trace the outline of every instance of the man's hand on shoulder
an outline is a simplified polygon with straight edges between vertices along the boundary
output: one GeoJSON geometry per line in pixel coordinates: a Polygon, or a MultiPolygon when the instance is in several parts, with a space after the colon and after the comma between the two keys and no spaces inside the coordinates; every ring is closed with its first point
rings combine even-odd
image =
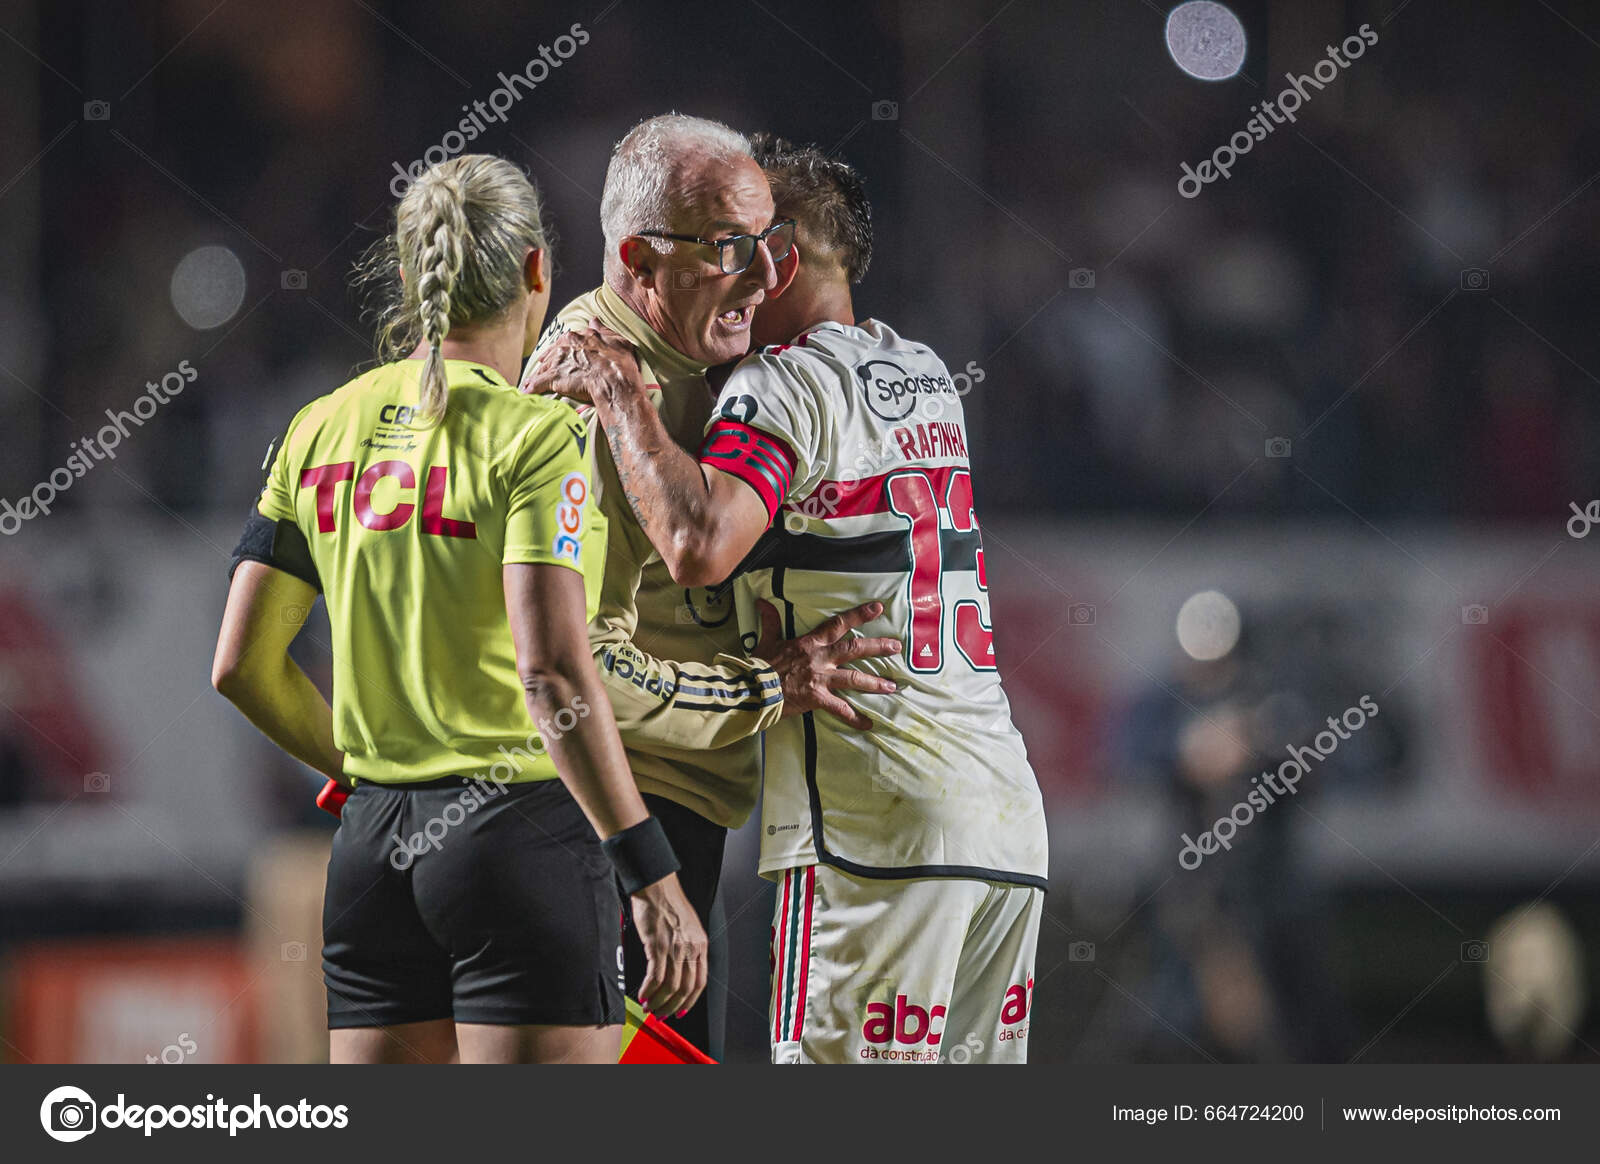
{"type": "Polygon", "coordinates": [[[628,340],[593,318],[587,328],[569,330],[556,338],[536,357],[521,385],[523,393],[559,395],[579,402],[600,405],[627,393],[645,394],[646,389],[635,350],[628,340]]]}

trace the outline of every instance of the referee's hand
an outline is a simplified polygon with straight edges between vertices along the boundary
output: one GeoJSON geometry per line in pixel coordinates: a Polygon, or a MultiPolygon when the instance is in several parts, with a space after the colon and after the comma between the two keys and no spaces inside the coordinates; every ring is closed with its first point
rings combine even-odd
{"type": "Polygon", "coordinates": [[[647,958],[646,976],[639,992],[640,1004],[663,1019],[681,1014],[697,1002],[706,985],[708,972],[707,937],[697,915],[684,894],[675,872],[643,889],[631,897],[634,922],[647,958]]]}

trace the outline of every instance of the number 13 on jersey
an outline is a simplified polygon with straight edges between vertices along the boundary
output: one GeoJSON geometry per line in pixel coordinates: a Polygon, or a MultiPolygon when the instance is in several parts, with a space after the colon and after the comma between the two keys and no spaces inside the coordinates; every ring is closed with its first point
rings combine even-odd
{"type": "Polygon", "coordinates": [[[969,470],[938,468],[894,473],[885,483],[890,509],[907,522],[910,559],[909,598],[911,613],[907,645],[908,664],[915,673],[939,672],[944,668],[945,601],[943,592],[945,572],[975,569],[979,598],[960,598],[953,606],[953,642],[967,663],[976,671],[996,671],[992,629],[988,616],[986,568],[980,541],[974,548],[975,559],[965,559],[967,545],[976,541],[978,529],[969,470]],[[948,547],[942,530],[941,511],[947,513],[955,536],[948,547]]]}

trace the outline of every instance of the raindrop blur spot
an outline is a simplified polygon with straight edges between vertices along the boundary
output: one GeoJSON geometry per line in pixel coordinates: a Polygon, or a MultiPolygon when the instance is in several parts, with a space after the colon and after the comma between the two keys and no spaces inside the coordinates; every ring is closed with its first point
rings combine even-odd
{"type": "Polygon", "coordinates": [[[243,265],[234,252],[225,246],[209,245],[193,250],[179,262],[173,273],[170,290],[173,306],[185,323],[198,330],[213,329],[231,320],[242,304],[246,289],[246,278],[243,265]]]}
{"type": "Polygon", "coordinates": [[[1176,631],[1180,646],[1190,657],[1198,661],[1211,661],[1223,658],[1233,650],[1240,636],[1240,617],[1236,605],[1220,591],[1209,590],[1197,593],[1184,602],[1177,617],[1176,631]]]}
{"type": "Polygon", "coordinates": [[[1234,77],[1242,67],[1246,53],[1246,35],[1239,18],[1225,5],[1208,0],[1191,0],[1174,8],[1169,14],[1165,29],[1166,43],[1174,62],[1190,76],[1207,81],[1220,81],[1234,77]]]}

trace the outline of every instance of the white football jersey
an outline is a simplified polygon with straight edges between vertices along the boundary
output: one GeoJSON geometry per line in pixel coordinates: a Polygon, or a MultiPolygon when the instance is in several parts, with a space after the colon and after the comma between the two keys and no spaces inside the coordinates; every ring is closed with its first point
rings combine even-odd
{"type": "Polygon", "coordinates": [[[755,599],[767,600],[778,609],[785,638],[807,633],[831,616],[870,601],[882,601],[885,613],[858,633],[901,638],[902,655],[851,664],[897,682],[896,695],[845,694],[875,725],[864,733],[823,712],[782,719],[764,734],[763,874],[817,861],[866,878],[963,877],[1045,887],[1047,844],[1041,796],[996,669],[983,553],[973,497],[961,396],[936,353],[871,319],[856,327],[826,322],[789,344],[768,348],[741,361],[722,388],[700,459],[751,484],[776,517],[735,578],[735,599],[747,649],[756,643],[755,599]]]}

